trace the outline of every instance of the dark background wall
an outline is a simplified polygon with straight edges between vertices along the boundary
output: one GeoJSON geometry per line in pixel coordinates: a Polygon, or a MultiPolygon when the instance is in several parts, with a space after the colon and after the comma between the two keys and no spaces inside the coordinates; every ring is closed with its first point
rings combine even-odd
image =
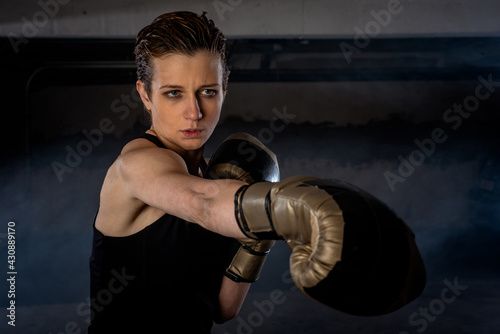
{"type": "MultiPolygon", "coordinates": [[[[232,74],[220,124],[205,150],[208,158],[225,137],[240,130],[258,137],[277,154],[283,178],[299,174],[344,180],[359,186],[381,198],[409,223],[414,232],[428,270],[428,283],[421,297],[401,310],[387,316],[366,318],[344,315],[313,302],[294,289],[287,272],[289,249],[280,242],[273,250],[260,280],[253,285],[238,319],[214,327],[214,333],[495,333],[499,325],[499,253],[500,195],[499,184],[500,152],[499,117],[500,93],[500,46],[498,24],[490,18],[497,5],[493,2],[480,2],[475,6],[448,1],[434,7],[425,2],[407,8],[373,39],[348,61],[340,46],[343,42],[355,46],[353,28],[375,20],[369,11],[387,9],[386,2],[359,2],[347,4],[323,1],[301,2],[300,13],[284,2],[231,2],[233,10],[217,14],[214,3],[198,1],[187,6],[199,12],[206,7],[230,36],[232,74]],[[280,114],[285,122],[274,128],[272,121],[280,114]],[[276,291],[284,293],[279,300],[271,298],[276,291]],[[297,19],[301,24],[292,24],[282,18],[297,19]],[[335,13],[336,21],[320,12],[335,13]],[[440,136],[433,135],[433,129],[442,129],[440,136]],[[457,113],[457,105],[466,105],[457,113]]],[[[127,2],[124,8],[109,4],[69,2],[31,37],[15,51],[10,33],[23,34],[23,16],[31,20],[42,7],[28,4],[18,7],[3,5],[13,15],[2,19],[2,90],[4,106],[2,130],[0,245],[2,275],[7,276],[7,229],[9,220],[16,223],[16,328],[7,325],[6,316],[0,323],[3,333],[36,333],[85,332],[88,313],[88,258],[90,254],[91,226],[97,208],[100,187],[107,169],[126,142],[144,132],[148,123],[134,90],[133,34],[158,13],[179,8],[172,3],[163,7],[153,2],[133,15],[134,2],[127,2]],[[133,24],[125,25],[127,16],[133,24]]],[[[8,284],[2,279],[0,303],[6,314],[8,284]]]]}

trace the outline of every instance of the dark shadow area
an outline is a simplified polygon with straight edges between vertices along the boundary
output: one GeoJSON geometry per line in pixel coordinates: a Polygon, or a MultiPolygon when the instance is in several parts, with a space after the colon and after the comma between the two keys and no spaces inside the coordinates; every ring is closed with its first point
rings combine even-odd
{"type": "MultiPolygon", "coordinates": [[[[223,139],[235,132],[247,132],[257,137],[278,155],[282,176],[303,175],[340,179],[359,186],[383,200],[413,228],[427,269],[428,283],[421,297],[394,313],[379,317],[354,317],[336,312],[314,302],[295,289],[288,272],[290,250],[282,241],[273,249],[259,281],[254,284],[239,316],[229,323],[214,327],[213,333],[493,333],[500,325],[498,318],[500,299],[499,231],[500,183],[498,113],[500,87],[460,124],[444,121],[443,114],[455,103],[462,103],[478,86],[478,77],[491,75],[495,83],[500,81],[497,39],[446,39],[402,40],[394,39],[375,44],[381,49],[366,49],[365,60],[356,67],[343,70],[335,58],[330,64],[318,63],[309,77],[305,69],[283,64],[284,54],[310,60],[303,65],[311,67],[315,60],[306,51],[330,53],[327,41],[312,41],[308,44],[291,40],[231,41],[233,69],[230,80],[250,88],[263,82],[294,83],[306,92],[307,103],[319,103],[311,83],[342,82],[352,84],[353,94],[387,102],[386,110],[369,109],[369,119],[359,120],[353,112],[355,101],[346,101],[340,109],[335,102],[343,98],[333,92],[322,95],[321,113],[332,121],[274,123],[281,131],[271,131],[272,109],[283,106],[279,96],[265,100],[269,115],[249,121],[245,112],[231,112],[231,117],[224,117],[205,148],[205,156],[209,157],[223,139]],[[427,91],[410,91],[395,104],[393,94],[380,96],[363,86],[367,79],[385,87],[402,81],[432,86],[442,82],[441,90],[432,94],[443,98],[428,101],[433,119],[414,121],[421,108],[419,96],[427,91]],[[414,142],[428,139],[438,127],[448,137],[440,143],[435,143],[431,153],[412,153],[423,149],[414,142]],[[400,181],[391,183],[386,174],[400,175],[402,159],[409,161],[412,156],[419,159],[400,181]],[[262,54],[264,61],[254,68],[244,68],[245,58],[253,53],[262,54]],[[375,61],[378,52],[389,52],[401,61],[380,63],[375,61]],[[408,52],[421,61],[406,69],[402,68],[408,52]],[[435,52],[448,63],[424,61],[425,55],[435,52]],[[336,115],[350,116],[351,124],[340,125],[335,122],[336,115]],[[466,50],[461,57],[447,58],[453,50],[466,50]],[[282,298],[272,302],[271,291],[282,291],[282,298]],[[281,53],[273,53],[277,44],[281,45],[281,53]],[[484,48],[476,59],[478,45],[484,48]]],[[[16,223],[18,333],[60,333],[73,321],[84,333],[89,313],[88,303],[89,283],[88,262],[91,244],[91,226],[98,207],[100,187],[107,170],[125,143],[142,134],[148,128],[148,121],[133,89],[135,74],[129,41],[42,40],[27,44],[24,53],[13,55],[2,45],[2,68],[12,80],[4,91],[6,118],[2,125],[3,156],[0,168],[1,198],[0,254],[7,254],[7,222],[16,223]]],[[[258,98],[249,94],[245,97],[230,87],[226,109],[239,104],[247,110],[255,108],[258,98]]],[[[293,109],[301,101],[287,95],[288,113],[304,115],[311,111],[293,109]]],[[[6,280],[1,280],[0,291],[7,291],[6,280]]],[[[2,296],[0,306],[5,307],[8,301],[2,296]]],[[[7,322],[1,321],[0,332],[4,330],[7,322]]],[[[0,268],[7,273],[5,260],[0,268]]]]}

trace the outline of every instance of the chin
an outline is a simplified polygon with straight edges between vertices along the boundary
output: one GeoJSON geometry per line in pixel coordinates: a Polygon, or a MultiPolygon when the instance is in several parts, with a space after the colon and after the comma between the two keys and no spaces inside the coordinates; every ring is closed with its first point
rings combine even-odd
{"type": "Polygon", "coordinates": [[[195,138],[197,139],[190,139],[184,140],[183,147],[184,149],[192,151],[202,148],[206,141],[206,140],[199,138],[195,138]]]}

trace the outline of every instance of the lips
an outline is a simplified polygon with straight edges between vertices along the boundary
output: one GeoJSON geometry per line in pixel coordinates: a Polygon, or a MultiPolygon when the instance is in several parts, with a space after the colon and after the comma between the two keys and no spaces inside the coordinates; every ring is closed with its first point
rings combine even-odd
{"type": "Polygon", "coordinates": [[[187,138],[196,138],[200,136],[202,132],[202,130],[200,129],[196,129],[192,128],[194,129],[189,129],[181,130],[182,134],[187,138]]]}

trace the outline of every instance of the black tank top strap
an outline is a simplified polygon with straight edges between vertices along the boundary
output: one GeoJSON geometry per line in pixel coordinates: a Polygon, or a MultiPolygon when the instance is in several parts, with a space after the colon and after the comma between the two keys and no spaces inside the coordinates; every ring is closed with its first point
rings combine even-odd
{"type": "Polygon", "coordinates": [[[200,168],[202,172],[202,175],[205,176],[207,168],[208,167],[206,162],[204,158],[202,157],[200,161],[200,168]]]}
{"type": "Polygon", "coordinates": [[[138,138],[143,138],[148,140],[150,141],[156,145],[161,148],[167,149],[167,148],[156,136],[146,133],[141,136],[138,138]]]}

